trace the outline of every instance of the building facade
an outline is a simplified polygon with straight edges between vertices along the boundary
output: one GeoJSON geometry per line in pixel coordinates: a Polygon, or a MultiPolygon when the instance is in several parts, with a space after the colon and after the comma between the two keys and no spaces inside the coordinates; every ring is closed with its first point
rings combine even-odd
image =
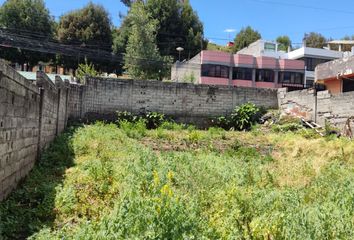
{"type": "Polygon", "coordinates": [[[316,68],[315,74],[316,82],[320,83],[325,85],[327,90],[329,90],[331,94],[341,94],[339,93],[354,91],[354,56],[336,60],[318,65],[316,68]]]}
{"type": "MultiPolygon", "coordinates": [[[[302,47],[292,51],[288,50],[287,52],[279,50],[277,43],[272,41],[258,40],[247,47],[239,51],[238,54],[245,54],[252,55],[256,57],[264,56],[269,57],[273,57],[282,59],[299,60],[304,61],[305,65],[304,87],[310,87],[313,85],[315,78],[315,69],[317,65],[337,59],[344,57],[344,52],[338,50],[344,50],[344,48],[337,48],[337,50],[322,49],[306,47],[306,43],[304,42],[302,47]]],[[[336,48],[332,46],[332,49],[336,48]]]]}
{"type": "Polygon", "coordinates": [[[325,49],[311,48],[304,46],[300,48],[290,52],[288,52],[286,58],[289,59],[303,60],[305,65],[305,85],[308,87],[312,87],[315,80],[315,68],[320,64],[328,62],[336,59],[340,59],[342,58],[344,53],[343,52],[325,49]]]}
{"type": "Polygon", "coordinates": [[[289,87],[290,88],[302,88],[304,83],[304,78],[305,70],[303,61],[276,58],[263,56],[255,57],[251,55],[241,54],[233,54],[217,51],[203,51],[188,62],[178,62],[172,67],[171,76],[172,81],[181,82],[191,82],[190,79],[194,79],[194,83],[202,84],[217,85],[239,86],[246,87],[269,88],[289,87]]]}

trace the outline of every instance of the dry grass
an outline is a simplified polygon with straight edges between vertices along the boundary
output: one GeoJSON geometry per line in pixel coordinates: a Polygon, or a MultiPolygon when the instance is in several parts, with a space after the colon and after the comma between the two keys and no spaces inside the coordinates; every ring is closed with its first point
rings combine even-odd
{"type": "Polygon", "coordinates": [[[254,148],[263,155],[270,154],[275,161],[268,165],[267,169],[274,177],[280,187],[304,187],[320,174],[322,170],[332,162],[339,159],[354,163],[354,145],[351,141],[344,139],[308,138],[296,133],[275,133],[266,128],[262,128],[251,132],[228,132],[220,130],[212,131],[203,131],[195,130],[191,131],[185,130],[176,131],[166,130],[154,130],[149,132],[148,135],[140,140],[145,146],[150,148],[156,152],[177,151],[176,152],[209,150],[224,153],[231,148],[236,143],[240,143],[242,146],[254,148]]]}

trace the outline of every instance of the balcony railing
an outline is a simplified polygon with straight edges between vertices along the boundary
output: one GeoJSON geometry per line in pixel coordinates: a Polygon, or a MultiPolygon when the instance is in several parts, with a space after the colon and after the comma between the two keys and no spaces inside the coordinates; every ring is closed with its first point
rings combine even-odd
{"type": "Polygon", "coordinates": [[[308,89],[312,88],[317,90],[315,91],[322,91],[326,90],[326,89],[325,85],[321,84],[312,84],[308,85],[304,84],[295,84],[287,83],[283,83],[281,84],[283,88],[287,88],[289,92],[294,91],[302,90],[304,89],[308,89]]]}

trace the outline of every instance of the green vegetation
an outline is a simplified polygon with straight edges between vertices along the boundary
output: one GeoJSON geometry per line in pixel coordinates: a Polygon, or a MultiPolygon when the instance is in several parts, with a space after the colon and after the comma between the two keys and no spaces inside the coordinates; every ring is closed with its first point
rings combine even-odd
{"type": "Polygon", "coordinates": [[[251,103],[247,103],[240,106],[236,107],[232,113],[230,114],[231,115],[218,117],[218,118],[213,120],[214,125],[218,127],[220,127],[227,130],[249,130],[259,119],[264,111],[256,106],[255,104],[251,103]]]}
{"type": "Polygon", "coordinates": [[[168,62],[168,59],[161,56],[157,47],[156,40],[156,34],[158,23],[157,19],[153,19],[151,13],[148,12],[143,2],[139,1],[133,4],[128,16],[131,24],[130,33],[126,48],[126,54],[124,57],[124,67],[132,78],[141,79],[161,79],[167,69],[165,67],[165,62],[168,62]]]}
{"type": "MultiPolygon", "coordinates": [[[[49,10],[47,9],[43,0],[5,0],[0,7],[0,27],[26,36],[33,34],[33,32],[40,37],[47,38],[54,35],[55,22],[50,15],[49,10]]],[[[0,46],[0,57],[21,64],[27,64],[27,67],[31,68],[40,61],[47,61],[54,56],[50,54],[38,53],[23,49],[11,48],[0,46]]],[[[28,68],[23,70],[29,70],[28,68]]]]}
{"type": "Polygon", "coordinates": [[[216,51],[220,51],[232,53],[233,50],[232,47],[224,46],[219,45],[214,43],[208,42],[207,46],[207,50],[216,51]]]}
{"type": "Polygon", "coordinates": [[[262,38],[261,34],[257,31],[253,29],[249,26],[245,27],[247,28],[242,28],[240,32],[238,33],[237,34],[234,41],[233,52],[236,53],[242,49],[249,46],[252,43],[262,38]]]}
{"type": "MultiPolygon", "coordinates": [[[[0,239],[22,239],[28,237],[32,239],[350,239],[354,234],[353,207],[354,195],[354,147],[351,141],[344,139],[332,139],[304,136],[297,131],[276,131],[260,126],[254,127],[248,132],[226,131],[217,127],[204,131],[174,123],[164,122],[155,130],[147,130],[142,119],[132,122],[123,119],[120,125],[97,123],[93,125],[79,127],[60,136],[45,153],[27,179],[7,200],[0,204],[0,239]]],[[[292,123],[289,118],[284,124],[292,123]]]]}
{"type": "Polygon", "coordinates": [[[79,82],[83,83],[85,77],[88,76],[95,77],[99,75],[97,71],[95,69],[94,65],[92,63],[88,63],[87,60],[86,58],[84,63],[78,65],[78,69],[76,71],[76,77],[81,81],[79,82]]]}
{"type": "Polygon", "coordinates": [[[304,39],[305,39],[307,48],[308,47],[317,48],[323,49],[322,48],[326,45],[327,41],[327,40],[322,34],[314,32],[309,32],[311,33],[305,33],[304,39]]]}
{"type": "Polygon", "coordinates": [[[276,40],[276,41],[278,44],[278,50],[281,50],[287,52],[289,47],[291,50],[292,46],[292,43],[289,37],[290,36],[285,35],[283,36],[279,36],[276,40]]]}
{"type": "Polygon", "coordinates": [[[165,121],[167,120],[167,119],[164,114],[156,112],[148,112],[144,114],[136,115],[126,111],[122,111],[124,112],[117,112],[117,122],[119,126],[123,122],[127,122],[132,123],[141,122],[149,129],[155,129],[157,128],[164,123],[169,123],[165,121]]]}

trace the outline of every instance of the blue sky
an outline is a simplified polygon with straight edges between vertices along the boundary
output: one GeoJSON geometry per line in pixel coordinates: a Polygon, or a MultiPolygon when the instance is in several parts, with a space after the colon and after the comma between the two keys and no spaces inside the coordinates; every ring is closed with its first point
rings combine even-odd
{"type": "MultiPolygon", "coordinates": [[[[304,33],[312,31],[320,32],[327,37],[340,38],[346,35],[354,35],[354,4],[353,0],[338,0],[336,1],[324,0],[225,0],[190,0],[193,7],[197,12],[204,25],[205,31],[205,36],[214,42],[221,44],[225,44],[230,36],[233,40],[235,33],[225,33],[225,29],[234,29],[238,31],[244,26],[249,25],[258,30],[266,40],[274,40],[277,36],[287,34],[292,39],[293,43],[301,43],[304,33]]],[[[89,0],[45,0],[46,4],[52,15],[58,17],[68,11],[80,8],[89,2],[89,0]]],[[[102,4],[110,13],[114,25],[120,26],[119,12],[126,13],[127,9],[119,0],[93,0],[93,2],[102,4]]],[[[0,0],[1,5],[5,0],[0,0]]]]}

